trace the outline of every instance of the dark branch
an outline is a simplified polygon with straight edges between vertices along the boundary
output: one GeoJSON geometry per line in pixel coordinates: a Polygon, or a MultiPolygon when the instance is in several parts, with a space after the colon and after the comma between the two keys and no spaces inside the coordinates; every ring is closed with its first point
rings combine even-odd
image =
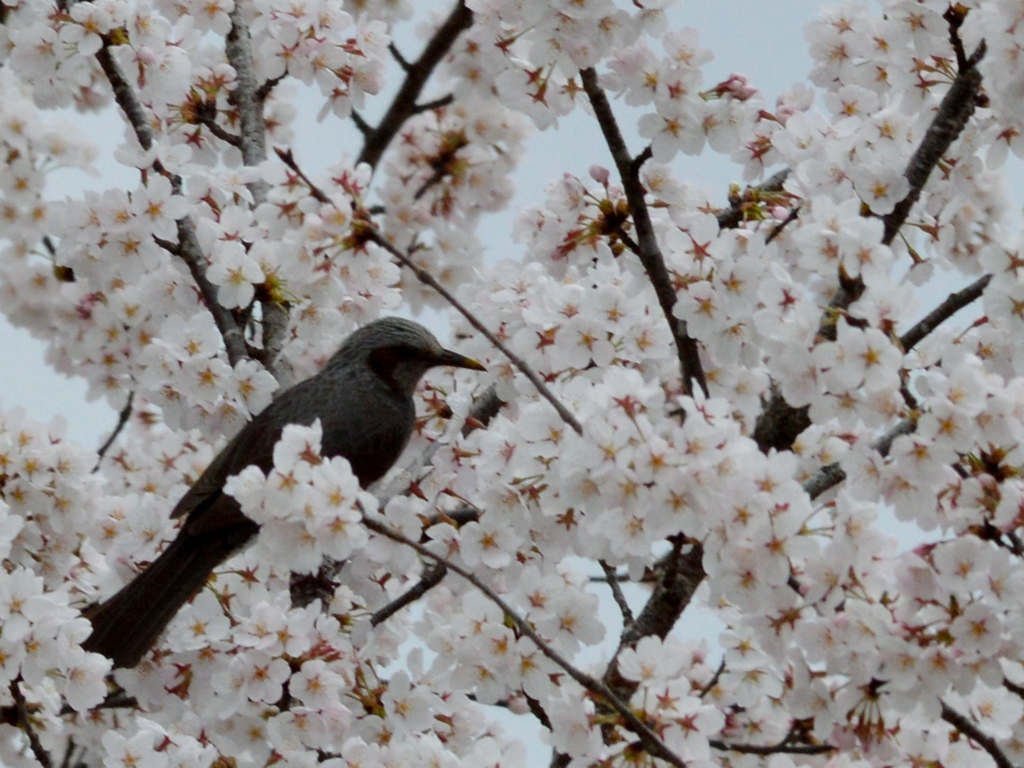
{"type": "Polygon", "coordinates": [[[906,197],[897,204],[892,212],[883,217],[885,227],[882,242],[887,245],[891,244],[919,197],[931,172],[951,145],[961,133],[974,112],[981,89],[982,77],[976,66],[985,55],[985,45],[983,41],[967,62],[966,68],[962,68],[944,98],[921,143],[904,172],[904,176],[910,184],[910,190],[906,197]]]}
{"type": "MultiPolygon", "coordinates": [[[[802,486],[812,500],[845,480],[846,476],[839,463],[833,463],[822,468],[804,482],[802,486]]],[[[912,433],[916,427],[916,421],[912,419],[904,419],[875,441],[871,446],[883,457],[888,455],[893,442],[898,436],[912,433]]]]}
{"type": "Polygon", "coordinates": [[[600,560],[599,564],[605,575],[606,582],[609,586],[613,597],[620,611],[623,620],[624,630],[628,629],[634,622],[635,618],[621,588],[615,569],[604,560],[600,560]]]}
{"type": "Polygon", "coordinates": [[[255,95],[261,105],[265,103],[270,94],[277,85],[284,80],[284,75],[268,80],[261,84],[256,91],[255,95]]]}
{"type": "Polygon", "coordinates": [[[519,633],[532,641],[541,653],[554,663],[583,688],[605,702],[609,708],[620,716],[623,726],[633,732],[650,755],[662,759],[679,768],[687,768],[686,764],[675,753],[671,751],[656,733],[605,683],[586,674],[569,662],[539,635],[533,626],[523,618],[493,589],[478,578],[471,572],[436,553],[426,546],[412,540],[375,519],[364,516],[363,523],[369,530],[413,549],[423,556],[446,567],[467,581],[484,595],[504,613],[506,620],[514,624],[519,633]]]}
{"type": "Polygon", "coordinates": [[[454,94],[450,94],[425,103],[416,105],[414,109],[414,113],[417,114],[430,111],[444,107],[454,102],[454,94]]]}
{"type": "Polygon", "coordinates": [[[403,608],[413,603],[441,582],[447,574],[447,568],[442,564],[436,563],[424,572],[419,582],[399,597],[373,614],[370,624],[375,627],[388,619],[403,608]]]}
{"type": "Polygon", "coordinates": [[[388,46],[389,51],[395,60],[404,71],[408,71],[410,68],[410,64],[400,52],[394,42],[390,42],[388,46]]]}
{"type": "MultiPolygon", "coordinates": [[[[606,95],[599,83],[597,74],[591,67],[580,71],[583,85],[619,173],[637,234],[638,256],[655,290],[659,303],[675,340],[680,363],[684,390],[690,395],[694,381],[704,393],[708,391],[696,341],[688,335],[685,322],[675,317],[673,311],[676,301],[676,294],[655,234],[639,173],[640,167],[629,152],[606,95]]],[[[648,155],[646,150],[640,157],[648,155]]]]}
{"type": "MultiPolygon", "coordinates": [[[[954,140],[960,135],[975,108],[981,85],[981,76],[976,67],[984,54],[986,46],[982,43],[960,72],[944,98],[920,145],[909,162],[904,174],[910,185],[910,190],[904,199],[883,219],[884,225],[883,244],[891,244],[921,192],[930,174],[954,140]]],[[[807,408],[794,408],[788,404],[778,391],[774,390],[758,420],[753,435],[761,451],[790,449],[797,436],[810,425],[807,408]]],[[[819,332],[820,337],[835,340],[836,320],[863,292],[865,283],[859,278],[852,278],[841,273],[839,288],[824,312],[819,332]]]]}
{"type": "Polygon", "coordinates": [[[16,713],[16,723],[26,735],[33,755],[43,768],[53,768],[53,764],[49,754],[43,746],[31,721],[25,699],[20,688],[19,678],[11,681],[9,689],[14,701],[16,713]]]}
{"type": "Polygon", "coordinates": [[[332,201],[298,166],[291,149],[283,149],[275,147],[275,152],[285,165],[295,173],[309,189],[312,196],[319,202],[323,204],[330,204],[332,201]]]}
{"type": "Polygon", "coordinates": [[[625,627],[618,647],[604,674],[604,681],[621,699],[628,700],[636,690],[637,683],[623,677],[618,670],[617,659],[624,650],[635,647],[643,637],[654,636],[664,639],[673,628],[705,576],[703,565],[703,550],[700,544],[693,543],[687,551],[682,537],[675,537],[672,552],[655,566],[655,585],[651,596],[641,612],[631,624],[625,627]]]}
{"type": "Polygon", "coordinates": [[[124,113],[136,136],[139,143],[144,150],[149,150],[153,142],[152,130],[141,103],[136,97],[131,85],[109,50],[110,41],[104,36],[103,45],[96,54],[96,58],[107,79],[111,86],[116,102],[124,113]]]}
{"type": "Polygon", "coordinates": [[[716,687],[726,667],[724,657],[711,679],[703,686],[697,696],[702,699],[716,687]]]}
{"type": "Polygon", "coordinates": [[[725,229],[737,228],[745,221],[746,215],[744,208],[744,203],[752,198],[757,198],[765,195],[776,194],[783,191],[785,181],[788,177],[790,170],[786,168],[775,174],[759,186],[748,189],[741,195],[732,200],[729,208],[718,213],[716,217],[720,228],[725,229]]]}
{"type": "Polygon", "coordinates": [[[708,742],[715,749],[739,753],[757,755],[789,754],[812,755],[824,754],[837,751],[835,747],[825,744],[818,745],[814,744],[791,744],[784,742],[774,745],[763,745],[732,743],[726,742],[717,739],[713,739],[708,742]]]}
{"type": "Polygon", "coordinates": [[[941,718],[968,737],[990,755],[999,768],[1014,768],[1013,764],[999,747],[995,739],[982,731],[975,722],[949,707],[945,702],[941,702],[941,718]]]}
{"type": "Polygon", "coordinates": [[[217,288],[206,278],[206,260],[190,220],[186,218],[177,222],[179,242],[176,253],[188,267],[206,307],[211,313],[224,341],[229,362],[233,366],[248,356],[243,333],[229,310],[217,301],[217,288]]]}
{"type": "Polygon", "coordinates": [[[800,208],[797,206],[790,210],[787,216],[783,221],[779,222],[774,226],[765,240],[766,244],[770,243],[775,239],[783,232],[785,228],[799,217],[800,208]]]}
{"type": "Polygon", "coordinates": [[[132,410],[135,392],[131,391],[128,396],[127,402],[119,413],[118,420],[113,431],[97,452],[97,460],[92,472],[98,471],[101,463],[107,452],[127,423],[130,417],[132,410]]]}
{"type": "Polygon", "coordinates": [[[359,131],[364,137],[368,137],[372,134],[373,129],[357,111],[353,109],[351,113],[351,118],[359,131]]]}
{"type": "Polygon", "coordinates": [[[236,147],[241,147],[243,142],[240,136],[230,133],[217,123],[213,116],[202,115],[198,118],[200,123],[205,127],[217,138],[224,142],[236,147]]]}
{"type": "Polygon", "coordinates": [[[406,71],[406,78],[396,94],[388,110],[377,127],[369,133],[356,163],[367,163],[375,169],[384,152],[403,125],[416,111],[416,105],[427,81],[438,65],[451,48],[460,33],[472,25],[473,13],[466,6],[463,0],[459,0],[450,15],[433,36],[417,61],[408,64],[392,45],[391,53],[406,71]]]}
{"type": "Polygon", "coordinates": [[[949,296],[936,308],[904,334],[900,339],[901,345],[905,352],[910,350],[924,338],[955,313],[980,298],[992,278],[991,273],[982,277],[966,288],[949,296]]]}
{"type": "MultiPolygon", "coordinates": [[[[177,221],[179,246],[170,252],[184,260],[207,307],[211,312],[224,341],[229,360],[233,366],[247,355],[243,334],[232,314],[217,303],[215,287],[205,278],[206,262],[196,236],[194,226],[188,217],[177,221]]],[[[149,150],[153,143],[153,134],[144,110],[123,72],[109,51],[110,40],[104,37],[104,44],[96,54],[96,58],[109,82],[118,105],[124,113],[140,144],[144,150],[149,150]]],[[[181,178],[171,175],[172,187],[178,192],[181,188],[181,178]]],[[[153,167],[159,172],[165,173],[161,163],[155,160],[153,167]]]]}

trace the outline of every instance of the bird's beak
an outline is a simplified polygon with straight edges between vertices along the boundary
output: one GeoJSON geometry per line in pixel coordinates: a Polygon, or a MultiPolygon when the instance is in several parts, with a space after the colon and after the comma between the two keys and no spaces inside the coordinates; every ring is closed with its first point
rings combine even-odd
{"type": "Polygon", "coordinates": [[[435,364],[441,366],[449,366],[481,371],[486,371],[485,367],[475,360],[449,350],[442,350],[442,352],[438,357],[435,364]]]}

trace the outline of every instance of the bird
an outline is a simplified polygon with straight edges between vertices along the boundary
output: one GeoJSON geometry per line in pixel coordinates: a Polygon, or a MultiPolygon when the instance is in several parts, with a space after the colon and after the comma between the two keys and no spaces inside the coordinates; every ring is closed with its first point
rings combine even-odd
{"type": "Polygon", "coordinates": [[[415,427],[414,392],[422,376],[433,367],[448,366],[485,371],[479,362],[444,348],[424,326],[402,318],[388,317],[366,324],[351,334],[317,374],[281,392],[264,411],[252,418],[218,454],[173,509],[171,518],[185,518],[175,538],[146,569],[111,597],[82,611],[92,624],[92,634],[81,644],[85,650],[102,654],[111,660],[115,669],[136,667],[183,605],[203,587],[212,571],[229,557],[247,546],[259,532],[259,525],[243,514],[237,501],[223,491],[227,479],[253,464],[266,473],[273,467],[273,449],[287,424],[307,426],[320,419],[322,429],[321,454],[324,458],[344,457],[364,490],[380,478],[396,463],[415,427]]]}

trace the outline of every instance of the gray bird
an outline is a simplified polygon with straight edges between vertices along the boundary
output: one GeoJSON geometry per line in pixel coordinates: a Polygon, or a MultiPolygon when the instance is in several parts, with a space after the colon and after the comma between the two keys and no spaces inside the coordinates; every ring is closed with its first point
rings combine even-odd
{"type": "Polygon", "coordinates": [[[273,467],[273,448],[288,424],[309,425],[319,417],[322,427],[322,456],[346,458],[364,489],[381,477],[397,462],[415,426],[414,390],[422,376],[433,366],[448,366],[485,370],[478,362],[443,348],[431,333],[417,323],[397,318],[386,318],[368,324],[350,335],[319,373],[281,393],[270,406],[248,423],[223,449],[174,508],[171,518],[186,517],[178,535],[148,568],[108,600],[84,612],[94,629],[82,647],[109,657],[116,667],[127,668],[137,665],[182,606],[199,591],[214,568],[251,541],[260,527],[242,513],[237,502],[222,491],[226,480],[252,464],[267,472],[273,467]]]}

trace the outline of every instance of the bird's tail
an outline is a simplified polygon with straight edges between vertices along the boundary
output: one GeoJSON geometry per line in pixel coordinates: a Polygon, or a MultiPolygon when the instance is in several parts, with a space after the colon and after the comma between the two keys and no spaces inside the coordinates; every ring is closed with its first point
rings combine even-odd
{"type": "Polygon", "coordinates": [[[148,568],[108,600],[85,611],[83,615],[91,621],[94,631],[82,645],[85,650],[102,654],[112,660],[115,668],[128,668],[136,666],[155,643],[181,607],[201,589],[212,571],[238,547],[226,547],[221,537],[179,535],[148,568]]]}

